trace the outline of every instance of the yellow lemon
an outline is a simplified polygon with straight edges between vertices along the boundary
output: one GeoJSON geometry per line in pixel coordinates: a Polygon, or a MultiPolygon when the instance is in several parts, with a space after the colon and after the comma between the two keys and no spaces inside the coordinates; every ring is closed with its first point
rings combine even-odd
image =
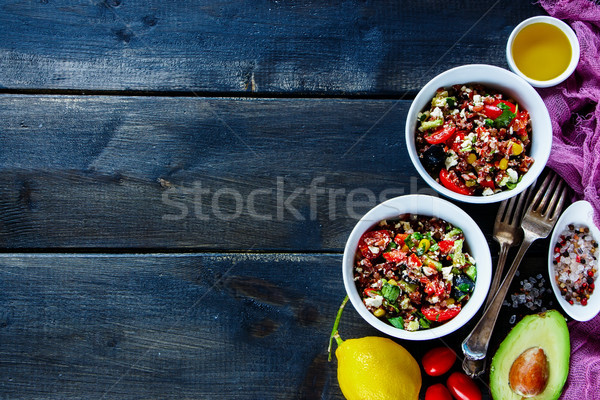
{"type": "Polygon", "coordinates": [[[329,342],[329,356],[331,360],[331,348],[334,338],[337,343],[338,347],[335,353],[338,360],[337,376],[340,388],[347,400],[418,400],[420,390],[422,382],[420,368],[413,356],[403,347],[390,339],[381,337],[366,337],[355,339],[342,340],[338,333],[338,327],[342,312],[348,300],[347,295],[338,311],[329,342]]]}
{"type": "Polygon", "coordinates": [[[365,337],[358,339],[347,339],[337,349],[335,353],[338,360],[338,368],[337,375],[340,388],[347,400],[417,400],[422,383],[420,369],[418,363],[406,349],[388,338],[378,337],[365,337]]]}

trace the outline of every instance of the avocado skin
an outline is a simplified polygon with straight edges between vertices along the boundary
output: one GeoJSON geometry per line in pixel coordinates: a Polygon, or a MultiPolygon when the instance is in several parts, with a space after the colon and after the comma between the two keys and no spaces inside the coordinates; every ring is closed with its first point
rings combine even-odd
{"type": "Polygon", "coordinates": [[[528,398],[534,400],[555,400],[559,398],[568,375],[570,354],[570,340],[568,328],[564,316],[556,310],[552,310],[541,313],[525,316],[509,333],[499,347],[492,360],[490,371],[490,391],[494,400],[521,400],[522,397],[513,392],[509,384],[508,375],[513,362],[522,352],[532,347],[539,347],[544,350],[550,367],[548,383],[544,391],[536,396],[528,398]]]}

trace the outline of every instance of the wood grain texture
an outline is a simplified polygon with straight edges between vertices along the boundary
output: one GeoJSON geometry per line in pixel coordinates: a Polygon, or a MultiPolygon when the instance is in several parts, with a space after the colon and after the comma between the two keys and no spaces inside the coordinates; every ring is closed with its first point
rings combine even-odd
{"type": "MultiPolygon", "coordinates": [[[[292,254],[86,255],[66,256],[41,254],[31,255],[0,255],[0,398],[63,399],[87,398],[110,399],[343,399],[336,380],[337,361],[326,362],[327,343],[335,315],[345,293],[341,279],[341,255],[292,254]]],[[[440,340],[420,342],[398,341],[418,359],[431,347],[446,345],[459,352],[461,341],[473,326],[473,321],[464,328],[440,340]]],[[[340,325],[340,335],[346,339],[380,334],[367,325],[348,303],[340,325]]],[[[505,307],[499,321],[491,352],[510,328],[509,315],[522,311],[505,307]]],[[[527,258],[523,270],[536,274],[543,269],[545,260],[527,258]]],[[[445,378],[431,378],[423,375],[424,388],[445,378]]]]}
{"type": "MultiPolygon", "coordinates": [[[[358,218],[381,200],[403,194],[432,192],[417,174],[408,157],[403,138],[408,101],[371,100],[264,99],[260,100],[93,96],[34,96],[2,95],[0,101],[0,246],[7,248],[192,248],[234,250],[340,251],[358,218]]],[[[485,233],[490,233],[496,206],[462,206],[482,224],[485,233]]]]}
{"type": "Polygon", "coordinates": [[[94,0],[76,1],[63,0],[21,1],[3,1],[0,7],[0,63],[2,67],[1,89],[25,89],[195,91],[221,93],[242,92],[298,94],[384,94],[401,96],[414,93],[426,82],[440,72],[458,65],[481,62],[505,67],[505,43],[512,29],[524,18],[544,13],[541,8],[529,1],[500,2],[495,0],[473,0],[458,2],[412,1],[408,0],[386,3],[370,0],[288,2],[284,1],[227,1],[94,0]]]}
{"type": "MultiPolygon", "coordinates": [[[[335,364],[326,362],[327,342],[336,311],[344,295],[339,272],[340,256],[287,255],[119,256],[0,256],[1,317],[0,326],[0,389],[2,398],[73,399],[77,398],[118,399],[291,399],[312,398],[343,399],[336,384],[335,364]]],[[[342,327],[349,334],[373,334],[349,306],[342,327]]]]}

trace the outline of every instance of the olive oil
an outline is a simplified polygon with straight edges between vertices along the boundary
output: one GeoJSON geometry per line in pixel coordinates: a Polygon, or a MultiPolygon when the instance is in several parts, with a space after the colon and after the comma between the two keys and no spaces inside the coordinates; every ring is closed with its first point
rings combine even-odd
{"type": "Polygon", "coordinates": [[[518,69],[525,75],[530,78],[535,80],[544,81],[556,78],[565,71],[571,62],[572,50],[569,40],[565,33],[560,29],[554,25],[542,22],[538,22],[525,27],[516,36],[513,42],[512,47],[513,59],[518,69]]]}

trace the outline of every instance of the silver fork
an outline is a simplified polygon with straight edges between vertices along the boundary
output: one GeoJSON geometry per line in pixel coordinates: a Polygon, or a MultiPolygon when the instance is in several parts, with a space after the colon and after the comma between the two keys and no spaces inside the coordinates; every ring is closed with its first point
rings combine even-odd
{"type": "MultiPolygon", "coordinates": [[[[500,284],[509,248],[520,243],[523,236],[520,226],[521,218],[523,211],[525,205],[529,199],[531,191],[531,185],[527,190],[501,203],[497,213],[494,225],[493,237],[500,245],[499,257],[497,265],[484,308],[485,309],[489,306],[500,284]]],[[[462,363],[463,369],[469,376],[474,377],[478,376],[485,371],[486,365],[485,358],[479,360],[475,360],[465,357],[462,363]]]]}
{"type": "Polygon", "coordinates": [[[513,262],[497,293],[494,297],[490,305],[485,311],[482,317],[473,330],[462,343],[462,350],[466,357],[473,360],[480,360],[485,358],[490,339],[502,304],[523,256],[529,247],[535,240],[547,237],[553,228],[566,200],[567,188],[563,180],[551,171],[546,177],[524,215],[521,224],[524,235],[523,241],[513,262]]]}

